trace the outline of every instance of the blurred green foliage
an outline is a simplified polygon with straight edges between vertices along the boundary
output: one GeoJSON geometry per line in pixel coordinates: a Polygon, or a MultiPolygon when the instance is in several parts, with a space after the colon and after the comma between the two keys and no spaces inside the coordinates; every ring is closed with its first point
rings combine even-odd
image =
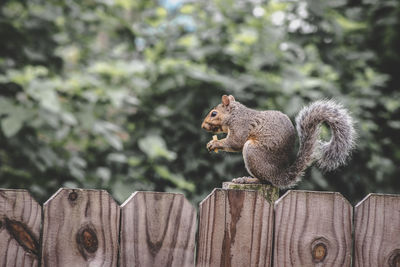
{"type": "Polygon", "coordinates": [[[246,174],[240,154],[208,154],[204,146],[212,136],[200,129],[201,121],[208,110],[219,102],[222,94],[233,94],[239,101],[253,108],[282,110],[293,119],[303,105],[322,98],[335,98],[350,109],[357,122],[359,137],[357,150],[348,165],[334,172],[323,174],[316,168],[310,168],[297,188],[340,191],[353,203],[370,192],[399,192],[400,133],[400,31],[400,2],[391,0],[277,1],[224,0],[204,1],[144,1],[114,0],[79,1],[44,0],[5,0],[0,3],[0,185],[7,188],[27,188],[41,201],[45,200],[60,187],[106,188],[121,202],[135,190],[148,190],[182,192],[194,202],[200,201],[223,181],[246,174]]]}

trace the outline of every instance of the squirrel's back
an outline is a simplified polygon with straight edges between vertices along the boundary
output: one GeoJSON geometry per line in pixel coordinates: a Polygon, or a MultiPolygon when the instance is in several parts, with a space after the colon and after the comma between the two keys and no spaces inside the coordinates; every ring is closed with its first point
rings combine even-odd
{"type": "Polygon", "coordinates": [[[251,132],[250,133],[250,137],[260,141],[263,146],[267,147],[270,151],[279,152],[287,151],[289,149],[293,149],[296,137],[295,133],[295,129],[291,121],[287,115],[279,111],[271,110],[265,111],[258,111],[257,116],[250,119],[253,123],[251,132]]]}

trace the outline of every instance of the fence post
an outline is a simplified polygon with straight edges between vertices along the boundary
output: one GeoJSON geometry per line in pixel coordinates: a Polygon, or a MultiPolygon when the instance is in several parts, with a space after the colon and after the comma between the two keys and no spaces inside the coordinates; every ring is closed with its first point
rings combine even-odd
{"type": "Polygon", "coordinates": [[[182,194],[170,193],[146,192],[135,192],[121,207],[121,239],[120,266],[194,266],[194,255],[196,224],[196,210],[185,198],[182,194]]]}
{"type": "Polygon", "coordinates": [[[42,210],[40,206],[26,190],[9,189],[0,189],[0,266],[38,266],[39,262],[39,242],[42,210]]]}
{"type": "Polygon", "coordinates": [[[249,190],[258,191],[266,200],[272,204],[279,198],[279,188],[274,186],[270,184],[238,184],[231,182],[223,182],[223,187],[221,188],[226,189],[249,190]]]}
{"type": "Polygon", "coordinates": [[[120,217],[120,208],[112,198],[106,191],[102,190],[64,189],[59,189],[44,205],[43,239],[42,256],[42,266],[50,267],[65,266],[117,266],[118,240],[120,217]]]}
{"type": "Polygon", "coordinates": [[[275,227],[274,250],[274,266],[335,266],[342,267],[351,265],[352,235],[352,206],[340,193],[326,192],[294,191],[289,191],[275,203],[275,227]]]}
{"type": "Polygon", "coordinates": [[[197,266],[244,266],[248,267],[257,266],[270,266],[272,252],[273,206],[266,200],[262,194],[256,191],[224,189],[215,189],[205,200],[200,203],[199,229],[197,253],[197,266]]]}
{"type": "Polygon", "coordinates": [[[400,195],[368,194],[355,208],[355,264],[356,267],[383,266],[395,267],[400,265],[400,195]]]}

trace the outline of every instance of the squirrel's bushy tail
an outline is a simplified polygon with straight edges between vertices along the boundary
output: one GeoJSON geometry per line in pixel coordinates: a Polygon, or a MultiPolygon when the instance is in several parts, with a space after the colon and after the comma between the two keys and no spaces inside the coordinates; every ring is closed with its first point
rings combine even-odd
{"type": "Polygon", "coordinates": [[[302,109],[296,118],[296,127],[299,137],[300,147],[295,162],[290,166],[288,178],[295,183],[301,176],[306,167],[315,161],[320,168],[327,171],[332,170],[345,163],[350,154],[355,142],[355,132],[352,119],[346,110],[340,105],[331,100],[317,101],[302,109]],[[330,127],[331,133],[331,139],[327,142],[319,141],[320,129],[321,123],[325,123],[330,127]]]}

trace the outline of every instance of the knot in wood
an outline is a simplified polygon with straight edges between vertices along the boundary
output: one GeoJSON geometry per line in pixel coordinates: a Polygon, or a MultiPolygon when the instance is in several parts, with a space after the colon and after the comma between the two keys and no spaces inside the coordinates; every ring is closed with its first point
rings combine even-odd
{"type": "Polygon", "coordinates": [[[400,267],[400,249],[396,249],[392,251],[389,257],[389,258],[388,262],[390,267],[400,267]]]}
{"type": "Polygon", "coordinates": [[[83,241],[84,247],[87,251],[93,253],[97,250],[98,246],[98,242],[96,234],[89,229],[85,229],[82,234],[83,241]]]}
{"type": "Polygon", "coordinates": [[[82,256],[86,259],[90,257],[90,254],[92,254],[96,252],[98,248],[98,240],[97,235],[95,231],[92,227],[93,226],[83,226],[78,232],[76,238],[78,248],[82,256]]]}
{"type": "Polygon", "coordinates": [[[12,220],[5,218],[5,226],[7,230],[7,231],[18,243],[18,244],[24,248],[24,250],[37,256],[39,250],[39,246],[38,242],[26,225],[18,221],[12,220]]]}
{"type": "Polygon", "coordinates": [[[69,193],[68,198],[69,201],[75,201],[78,197],[78,196],[77,192],[73,191],[74,192],[69,193]]]}
{"type": "Polygon", "coordinates": [[[313,260],[317,262],[322,262],[325,258],[326,257],[327,251],[325,244],[321,243],[319,243],[313,248],[312,257],[313,255],[313,260]]]}
{"type": "Polygon", "coordinates": [[[321,237],[314,240],[313,244],[312,242],[311,250],[312,258],[314,263],[319,263],[324,261],[328,253],[328,247],[327,245],[328,243],[325,238],[321,237]]]}

